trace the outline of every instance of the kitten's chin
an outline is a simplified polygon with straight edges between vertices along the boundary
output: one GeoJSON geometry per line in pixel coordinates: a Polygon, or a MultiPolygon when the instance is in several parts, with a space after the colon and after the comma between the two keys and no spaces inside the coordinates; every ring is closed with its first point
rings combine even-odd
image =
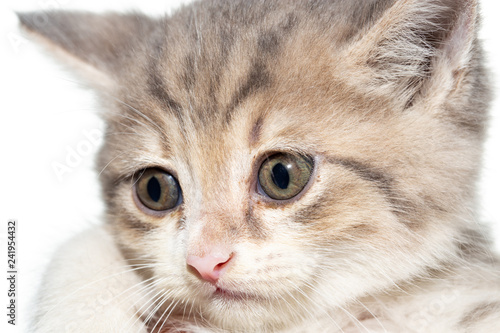
{"type": "Polygon", "coordinates": [[[252,331],[275,331],[283,329],[291,325],[295,319],[285,313],[274,311],[275,309],[267,306],[262,302],[231,296],[231,298],[216,296],[209,307],[207,307],[204,315],[208,321],[210,326],[219,327],[229,331],[245,332],[252,331]]]}
{"type": "Polygon", "coordinates": [[[214,289],[206,299],[205,310],[204,316],[211,324],[225,329],[231,331],[271,331],[284,329],[299,319],[290,312],[290,303],[285,300],[285,297],[280,297],[280,301],[277,297],[270,298],[268,295],[220,287],[214,287],[214,289]]]}

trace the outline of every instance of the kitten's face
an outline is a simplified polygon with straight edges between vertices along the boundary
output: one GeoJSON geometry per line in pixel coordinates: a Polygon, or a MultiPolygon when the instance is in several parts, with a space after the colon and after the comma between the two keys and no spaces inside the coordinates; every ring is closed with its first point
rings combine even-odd
{"type": "MultiPolygon", "coordinates": [[[[351,300],[364,297],[421,273],[455,251],[455,239],[460,238],[472,194],[481,134],[482,112],[463,113],[466,108],[481,111],[485,106],[468,98],[475,92],[483,93],[480,83],[470,83],[479,68],[469,40],[457,40],[453,29],[441,37],[446,47],[426,53],[419,40],[404,40],[404,29],[430,29],[431,23],[422,21],[408,27],[407,18],[418,19],[419,10],[411,2],[394,5],[381,1],[377,10],[359,3],[320,5],[290,4],[281,8],[260,4],[224,4],[225,11],[207,2],[179,12],[174,18],[162,22],[144,21],[141,26],[147,38],[138,42],[133,52],[119,60],[125,64],[111,75],[115,83],[109,90],[108,134],[99,162],[110,223],[115,227],[117,240],[134,265],[137,259],[152,266],[143,275],[156,278],[156,290],[165,293],[163,308],[175,315],[202,316],[209,324],[234,329],[282,327],[327,310],[344,307],[351,300]],[[463,73],[456,68],[463,43],[470,71],[463,73]],[[447,54],[446,43],[453,43],[455,54],[447,54]],[[397,51],[403,46],[408,49],[408,59],[397,51]],[[391,48],[389,40],[402,43],[391,48]]],[[[475,28],[459,20],[458,26],[472,36],[475,28]]]]}

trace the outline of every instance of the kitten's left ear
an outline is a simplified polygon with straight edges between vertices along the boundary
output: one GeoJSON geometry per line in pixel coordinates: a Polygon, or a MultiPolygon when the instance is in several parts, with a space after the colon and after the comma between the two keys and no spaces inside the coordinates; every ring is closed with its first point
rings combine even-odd
{"type": "Polygon", "coordinates": [[[347,59],[351,59],[355,67],[363,71],[363,77],[368,79],[367,86],[372,86],[374,91],[381,91],[384,87],[388,93],[400,97],[401,107],[405,108],[413,102],[415,97],[423,88],[432,89],[437,87],[443,91],[456,90],[466,69],[471,69],[471,60],[477,51],[475,47],[477,34],[478,8],[477,0],[398,0],[392,5],[361,39],[349,48],[347,59]]]}
{"type": "Polygon", "coordinates": [[[55,54],[85,77],[91,81],[90,83],[101,87],[113,82],[120,72],[127,70],[126,64],[133,57],[133,53],[143,42],[154,28],[155,21],[141,14],[118,14],[114,13],[100,14],[85,12],[54,11],[50,12],[39,12],[17,13],[22,26],[29,34],[48,48],[50,52],[55,54]]]}

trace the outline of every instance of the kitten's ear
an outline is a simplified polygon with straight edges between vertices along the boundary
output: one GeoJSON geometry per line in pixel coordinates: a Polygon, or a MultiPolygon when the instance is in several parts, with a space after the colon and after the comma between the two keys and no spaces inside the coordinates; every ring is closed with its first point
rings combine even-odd
{"type": "Polygon", "coordinates": [[[477,30],[477,0],[399,0],[394,3],[360,40],[349,49],[349,58],[355,62],[357,67],[364,68],[366,76],[370,78],[370,84],[379,91],[383,88],[387,88],[389,93],[395,93],[401,96],[401,104],[403,108],[409,106],[425,84],[434,79],[447,81],[439,83],[448,85],[442,89],[452,89],[457,83],[453,81],[456,73],[460,73],[469,66],[473,51],[477,30]]]}
{"type": "Polygon", "coordinates": [[[98,14],[83,12],[54,11],[50,12],[38,12],[18,13],[21,26],[34,38],[82,74],[94,84],[102,86],[112,82],[115,77],[119,75],[120,71],[126,70],[126,63],[133,56],[133,52],[152,30],[154,26],[154,20],[140,14],[118,14],[114,13],[98,14]]]}

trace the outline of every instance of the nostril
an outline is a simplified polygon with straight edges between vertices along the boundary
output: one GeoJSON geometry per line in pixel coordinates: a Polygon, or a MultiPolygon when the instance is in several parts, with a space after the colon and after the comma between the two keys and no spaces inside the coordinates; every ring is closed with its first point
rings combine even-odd
{"type": "Polygon", "coordinates": [[[218,280],[233,257],[233,253],[228,255],[216,254],[209,254],[202,257],[193,255],[188,255],[186,261],[188,266],[192,267],[200,276],[204,280],[209,282],[214,283],[218,280]]]}
{"type": "Polygon", "coordinates": [[[230,254],[228,259],[226,261],[218,263],[214,268],[214,270],[220,270],[224,268],[229,262],[232,258],[233,254],[230,254]]]}

